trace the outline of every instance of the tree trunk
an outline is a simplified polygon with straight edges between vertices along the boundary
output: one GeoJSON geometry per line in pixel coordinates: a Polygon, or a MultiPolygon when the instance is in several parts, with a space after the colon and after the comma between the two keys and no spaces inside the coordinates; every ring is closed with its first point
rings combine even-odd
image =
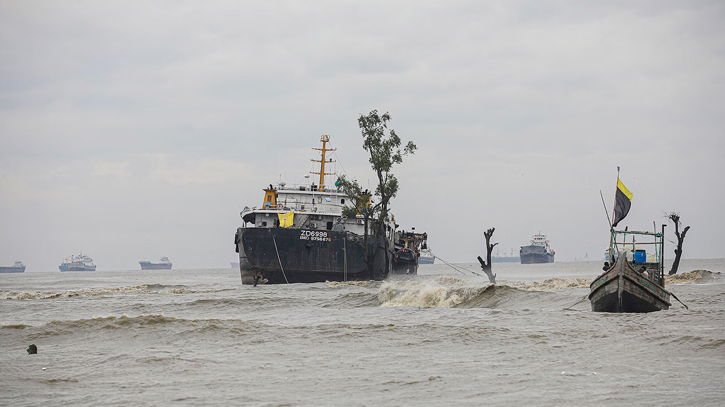
{"type": "Polygon", "coordinates": [[[499,243],[495,243],[491,244],[490,240],[496,228],[489,228],[484,234],[486,240],[487,256],[487,260],[485,261],[478,255],[478,259],[481,264],[482,271],[488,276],[489,280],[494,285],[496,276],[492,271],[492,251],[494,246],[499,243]]]}
{"type": "Polygon", "coordinates": [[[673,275],[677,273],[682,253],[682,248],[686,233],[690,228],[690,226],[685,227],[681,234],[679,233],[678,222],[675,222],[675,233],[677,237],[677,247],[674,252],[675,252],[675,258],[673,262],[671,270],[669,271],[669,275],[673,275]]]}

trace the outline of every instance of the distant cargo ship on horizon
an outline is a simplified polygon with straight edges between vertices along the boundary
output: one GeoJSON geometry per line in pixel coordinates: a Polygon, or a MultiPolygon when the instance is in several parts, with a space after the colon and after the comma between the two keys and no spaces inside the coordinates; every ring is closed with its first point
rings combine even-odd
{"type": "Polygon", "coordinates": [[[25,265],[20,261],[16,261],[13,266],[0,266],[0,273],[21,273],[25,272],[25,265]]]}
{"type": "Polygon", "coordinates": [[[165,257],[161,257],[159,263],[153,263],[150,261],[145,260],[139,261],[142,270],[164,270],[172,268],[172,264],[169,259],[170,258],[163,256],[165,257]]]}
{"type": "Polygon", "coordinates": [[[491,261],[499,263],[506,262],[519,262],[520,258],[519,254],[514,251],[516,249],[511,249],[509,253],[504,253],[500,250],[496,250],[496,252],[492,254],[492,258],[491,261]]]}
{"type": "Polygon", "coordinates": [[[522,246],[520,250],[520,256],[521,264],[553,263],[554,261],[555,252],[549,247],[549,240],[547,240],[547,236],[539,233],[533,236],[530,245],[522,246]]]}
{"type": "Polygon", "coordinates": [[[72,256],[64,260],[59,267],[60,272],[71,271],[96,271],[96,266],[91,258],[81,253],[79,256],[72,256]]]}

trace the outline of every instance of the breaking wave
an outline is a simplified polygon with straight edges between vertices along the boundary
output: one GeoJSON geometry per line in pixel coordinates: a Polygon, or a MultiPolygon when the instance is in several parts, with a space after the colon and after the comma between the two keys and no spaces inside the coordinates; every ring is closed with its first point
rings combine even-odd
{"type": "Polygon", "coordinates": [[[445,276],[425,281],[404,281],[388,282],[383,284],[378,294],[378,299],[382,307],[408,306],[429,307],[454,307],[479,296],[495,285],[489,284],[482,286],[471,286],[468,281],[452,277],[445,276]]]}
{"type": "Polygon", "coordinates": [[[516,304],[525,308],[531,305],[539,306],[548,298],[552,299],[549,303],[554,304],[562,300],[554,301],[556,295],[550,291],[574,288],[585,288],[589,286],[590,280],[582,278],[573,278],[569,279],[553,278],[538,282],[511,282],[503,281],[497,284],[478,284],[454,277],[444,276],[425,281],[409,281],[387,282],[382,286],[378,294],[378,299],[381,306],[386,307],[406,306],[425,307],[492,308],[501,306],[505,304],[516,304]]]}
{"type": "Polygon", "coordinates": [[[233,319],[186,319],[154,314],[149,315],[129,316],[124,315],[75,320],[56,320],[37,327],[33,327],[21,325],[1,325],[2,329],[15,330],[20,329],[34,331],[27,337],[32,340],[53,336],[81,334],[85,332],[114,331],[136,332],[145,328],[152,328],[152,332],[158,329],[170,330],[175,333],[204,332],[219,330],[227,331],[229,333],[242,333],[254,330],[257,324],[233,319]]]}
{"type": "Polygon", "coordinates": [[[27,291],[15,292],[11,291],[5,292],[0,292],[0,298],[11,300],[68,298],[77,297],[89,297],[121,293],[144,293],[179,294],[202,293],[208,293],[224,291],[229,289],[201,290],[191,290],[187,289],[182,286],[169,286],[158,284],[147,284],[137,286],[91,289],[70,290],[62,291],[27,291]]]}
{"type": "MultiPolygon", "coordinates": [[[[558,301],[553,296],[557,290],[589,288],[591,280],[586,278],[551,278],[537,282],[503,281],[493,284],[476,285],[476,283],[450,276],[443,276],[430,280],[422,281],[418,280],[390,281],[383,283],[377,295],[380,305],[384,307],[472,307],[497,307],[507,304],[517,304],[521,306],[543,304],[548,297],[552,305],[558,301]]],[[[724,281],[721,273],[704,270],[694,270],[694,271],[666,277],[666,284],[698,284],[724,281]]]]}
{"type": "Polygon", "coordinates": [[[694,270],[689,272],[678,274],[665,276],[665,284],[703,284],[723,281],[723,275],[719,272],[713,272],[706,270],[694,270]]]}

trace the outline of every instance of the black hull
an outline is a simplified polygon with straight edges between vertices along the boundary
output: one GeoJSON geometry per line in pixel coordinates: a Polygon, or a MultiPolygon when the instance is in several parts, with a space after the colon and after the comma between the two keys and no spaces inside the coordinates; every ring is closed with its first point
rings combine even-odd
{"type": "MultiPolygon", "coordinates": [[[[365,262],[363,246],[357,236],[343,231],[322,231],[303,229],[281,228],[238,228],[235,240],[240,260],[239,266],[243,284],[253,285],[257,283],[277,284],[292,283],[310,283],[332,281],[382,280],[387,277],[392,267],[392,242],[388,244],[389,249],[387,257],[382,250],[374,262],[373,273],[369,272],[365,262]]],[[[369,241],[368,247],[371,251],[373,246],[369,241]]]]}
{"type": "Polygon", "coordinates": [[[399,275],[417,275],[418,265],[418,255],[414,252],[410,250],[406,249],[401,249],[396,252],[395,257],[393,263],[392,274],[399,275]]]}
{"type": "Polygon", "coordinates": [[[521,264],[531,264],[550,263],[554,263],[554,254],[542,253],[530,253],[528,254],[521,254],[520,257],[521,264]]]}
{"type": "Polygon", "coordinates": [[[634,270],[622,255],[611,268],[599,276],[591,283],[589,296],[593,312],[643,313],[666,310],[670,307],[670,293],[663,288],[657,280],[656,273],[652,273],[653,277],[648,277],[634,270]]]}

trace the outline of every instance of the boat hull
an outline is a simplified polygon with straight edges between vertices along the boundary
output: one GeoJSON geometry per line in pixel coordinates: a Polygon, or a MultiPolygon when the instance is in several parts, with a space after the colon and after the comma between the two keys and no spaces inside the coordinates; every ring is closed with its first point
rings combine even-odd
{"type": "Polygon", "coordinates": [[[0,273],[21,273],[25,272],[25,266],[20,267],[8,266],[2,266],[4,267],[0,267],[0,273]]]}
{"type": "MultiPolygon", "coordinates": [[[[386,256],[382,249],[375,259],[372,273],[368,271],[360,238],[356,235],[342,231],[283,228],[238,228],[235,238],[236,249],[239,254],[239,267],[243,284],[255,285],[259,283],[277,284],[290,283],[308,283],[332,281],[381,280],[387,277],[392,267],[393,252],[390,248],[386,256]]],[[[368,242],[368,249],[372,250],[372,242],[368,242]]],[[[388,242],[388,247],[393,248],[392,242],[388,242]]]]}
{"type": "Polygon", "coordinates": [[[591,283],[589,297],[593,312],[644,313],[669,309],[670,304],[670,293],[663,288],[659,283],[655,273],[653,273],[653,277],[648,277],[634,270],[625,257],[621,256],[610,269],[599,276],[591,283]]]}
{"type": "Polygon", "coordinates": [[[401,275],[417,275],[419,260],[419,256],[411,250],[404,248],[400,248],[395,254],[392,270],[392,274],[401,275]]]}
{"type": "Polygon", "coordinates": [[[58,269],[62,272],[71,271],[95,271],[97,267],[93,266],[91,267],[83,266],[76,266],[64,265],[60,265],[58,269]]]}
{"type": "Polygon", "coordinates": [[[435,262],[435,257],[429,256],[420,256],[418,260],[418,264],[434,264],[435,262]]]}
{"type": "Polygon", "coordinates": [[[140,265],[142,270],[168,270],[172,268],[172,264],[170,263],[159,263],[143,262],[139,262],[140,265]]]}
{"type": "Polygon", "coordinates": [[[548,253],[544,251],[540,252],[532,252],[534,251],[526,252],[522,251],[520,255],[520,260],[521,264],[531,264],[550,263],[554,263],[554,253],[548,253]]]}

